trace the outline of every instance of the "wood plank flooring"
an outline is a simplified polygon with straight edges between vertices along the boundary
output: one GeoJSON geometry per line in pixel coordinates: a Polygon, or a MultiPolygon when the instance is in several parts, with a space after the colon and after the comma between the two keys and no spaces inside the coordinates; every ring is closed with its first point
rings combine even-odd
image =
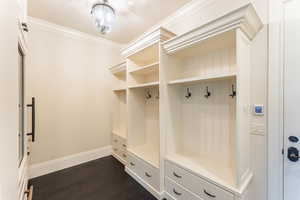
{"type": "Polygon", "coordinates": [[[124,166],[111,156],[103,158],[80,165],[30,180],[29,185],[33,184],[34,186],[33,200],[157,200],[153,196],[140,185],[124,171],[124,166]]]}

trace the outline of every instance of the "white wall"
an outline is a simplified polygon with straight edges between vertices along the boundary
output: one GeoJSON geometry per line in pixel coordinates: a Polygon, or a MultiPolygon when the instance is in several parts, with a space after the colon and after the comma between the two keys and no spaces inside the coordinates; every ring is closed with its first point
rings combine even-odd
{"type": "Polygon", "coordinates": [[[18,163],[18,50],[17,46],[18,42],[17,10],[18,6],[16,0],[0,0],[0,21],[1,25],[0,42],[0,139],[0,194],[0,200],[17,200],[17,185],[18,163]]]}
{"type": "MultiPolygon", "coordinates": [[[[149,32],[158,26],[162,26],[178,35],[184,33],[204,24],[213,18],[216,18],[223,15],[228,12],[251,2],[254,6],[265,25],[263,29],[256,37],[252,44],[252,55],[251,88],[252,92],[251,99],[252,104],[262,104],[267,106],[267,93],[268,59],[268,0],[193,0],[192,2],[176,12],[149,30],[149,32]]],[[[251,138],[252,160],[252,166],[254,173],[254,178],[250,188],[248,199],[251,200],[267,200],[267,124],[266,122],[267,118],[267,114],[262,117],[252,117],[252,124],[263,126],[263,135],[252,135],[251,138]]]]}
{"type": "Polygon", "coordinates": [[[36,141],[32,146],[31,159],[31,164],[36,164],[83,152],[110,145],[111,121],[111,114],[113,98],[111,90],[113,79],[107,67],[120,61],[120,46],[107,40],[92,37],[82,33],[35,19],[30,19],[29,52],[26,78],[27,84],[27,103],[32,96],[36,97],[37,104],[36,141]]]}

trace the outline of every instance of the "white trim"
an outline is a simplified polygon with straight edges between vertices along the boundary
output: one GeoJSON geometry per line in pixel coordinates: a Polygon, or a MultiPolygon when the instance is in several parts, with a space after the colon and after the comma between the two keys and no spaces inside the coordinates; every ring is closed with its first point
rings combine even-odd
{"type": "Polygon", "coordinates": [[[189,2],[182,7],[178,9],[172,14],[166,18],[162,20],[158,23],[149,29],[141,35],[130,41],[126,46],[140,40],[145,37],[149,34],[153,32],[157,29],[164,26],[165,25],[177,20],[184,15],[188,13],[189,13],[197,8],[201,8],[207,5],[207,3],[212,4],[210,3],[215,3],[216,0],[209,0],[211,1],[203,0],[193,0],[189,2]]]}
{"type": "Polygon", "coordinates": [[[22,163],[19,168],[18,181],[18,196],[20,200],[24,200],[25,194],[25,190],[27,189],[28,183],[28,157],[26,154],[23,159],[22,163]]]}
{"type": "Polygon", "coordinates": [[[111,155],[125,166],[127,163],[126,161],[116,154],[114,153],[111,155]]]}
{"type": "Polygon", "coordinates": [[[162,27],[160,27],[151,32],[147,32],[146,34],[143,34],[143,37],[140,37],[139,40],[136,40],[132,42],[126,47],[123,49],[122,50],[122,56],[127,58],[128,57],[148,47],[152,46],[152,45],[161,41],[165,41],[175,36],[175,34],[167,30],[162,27]]]}
{"type": "Polygon", "coordinates": [[[104,147],[97,149],[69,156],[37,164],[30,166],[30,178],[34,178],[54,172],[71,167],[94,160],[111,155],[112,153],[112,147],[110,146],[106,146],[108,147],[104,147]]]}
{"type": "Polygon", "coordinates": [[[126,172],[132,177],[141,185],[149,192],[155,197],[158,199],[161,199],[162,195],[162,193],[160,193],[153,188],[152,186],[147,183],[142,179],[135,173],[126,166],[125,169],[126,172]]]}
{"type": "Polygon", "coordinates": [[[105,43],[109,45],[112,45],[121,48],[123,45],[107,39],[103,38],[99,36],[99,37],[82,32],[71,28],[59,25],[40,19],[32,17],[28,17],[28,21],[30,26],[38,26],[44,28],[44,29],[54,31],[58,33],[62,33],[66,35],[72,36],[79,39],[88,40],[95,42],[102,43],[102,44],[105,43]]]}
{"type": "Polygon", "coordinates": [[[250,3],[237,9],[216,19],[209,22],[186,33],[173,38],[163,43],[163,46],[167,53],[170,54],[200,42],[207,39],[228,31],[236,29],[241,29],[250,40],[252,40],[258,32],[262,29],[263,25],[261,20],[257,14],[252,4],[250,3]]]}
{"type": "Polygon", "coordinates": [[[283,8],[284,0],[269,0],[269,18],[270,22],[269,29],[269,60],[268,101],[268,171],[268,200],[283,200],[283,157],[281,153],[283,146],[283,77],[284,65],[283,42],[283,8]]]}

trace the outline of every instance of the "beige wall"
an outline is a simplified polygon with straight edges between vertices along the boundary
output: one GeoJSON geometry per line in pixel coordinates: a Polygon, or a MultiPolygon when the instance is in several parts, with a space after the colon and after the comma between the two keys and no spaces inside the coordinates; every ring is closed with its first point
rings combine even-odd
{"type": "Polygon", "coordinates": [[[51,25],[37,20],[31,19],[30,25],[29,44],[29,57],[26,81],[27,81],[28,103],[32,95],[36,97],[37,107],[36,142],[32,145],[31,164],[39,163],[86,151],[87,151],[110,145],[112,98],[112,77],[108,69],[109,66],[120,61],[120,46],[106,40],[92,38],[89,36],[60,27],[51,25]]]}
{"type": "MultiPolygon", "coordinates": [[[[204,24],[213,18],[223,15],[228,12],[244,5],[250,2],[254,5],[259,15],[262,19],[265,25],[262,31],[256,37],[252,44],[252,68],[251,75],[252,79],[251,88],[252,92],[251,99],[252,104],[263,104],[267,107],[267,98],[268,54],[268,0],[193,0],[191,4],[186,6],[158,24],[163,26],[178,35],[184,33],[204,24]]],[[[262,117],[252,117],[252,123],[262,125],[264,128],[264,135],[251,135],[252,158],[251,162],[254,173],[254,178],[248,195],[247,200],[267,200],[267,124],[266,122],[267,114],[262,117]]],[[[150,31],[157,26],[154,26],[150,31]]]]}
{"type": "Polygon", "coordinates": [[[16,0],[0,0],[0,21],[1,25],[0,42],[0,139],[0,194],[0,200],[17,200],[17,185],[18,163],[18,50],[17,46],[18,42],[18,28],[17,23],[18,9],[17,11],[18,5],[16,0]]]}

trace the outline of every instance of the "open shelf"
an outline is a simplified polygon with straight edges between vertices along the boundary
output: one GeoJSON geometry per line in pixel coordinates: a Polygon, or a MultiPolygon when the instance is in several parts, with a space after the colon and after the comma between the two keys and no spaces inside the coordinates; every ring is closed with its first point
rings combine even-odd
{"type": "Polygon", "coordinates": [[[159,155],[160,147],[159,108],[159,89],[157,85],[156,87],[146,88],[137,88],[133,90],[129,90],[128,103],[128,112],[129,116],[128,127],[128,150],[138,157],[155,167],[159,168],[159,163],[160,153],[159,155]]]}
{"type": "Polygon", "coordinates": [[[149,88],[159,86],[159,82],[158,81],[156,82],[152,82],[143,84],[133,85],[135,86],[130,86],[127,88],[132,89],[145,88],[149,88]]]}
{"type": "Polygon", "coordinates": [[[145,75],[153,73],[158,73],[159,69],[159,62],[154,62],[156,63],[152,63],[152,64],[141,67],[138,67],[129,71],[130,74],[135,75],[145,75]]]}
{"type": "Polygon", "coordinates": [[[116,65],[110,68],[111,73],[115,75],[116,76],[122,76],[126,75],[126,62],[122,62],[122,63],[116,65]]]}
{"type": "Polygon", "coordinates": [[[113,89],[114,92],[125,92],[127,88],[128,87],[121,87],[113,89]]]}
{"type": "Polygon", "coordinates": [[[218,73],[220,74],[208,75],[204,75],[196,77],[191,78],[179,79],[171,81],[168,82],[169,85],[175,85],[184,84],[182,85],[194,84],[205,81],[209,81],[220,80],[230,79],[236,76],[236,73],[218,73]]]}
{"type": "Polygon", "coordinates": [[[115,93],[115,104],[113,112],[113,134],[117,135],[125,139],[127,138],[127,94],[126,89],[124,90],[116,90],[115,93]]]}
{"type": "Polygon", "coordinates": [[[118,136],[124,139],[128,138],[127,137],[127,135],[126,131],[122,130],[124,131],[117,131],[113,130],[112,132],[113,134],[118,136]]]}
{"type": "Polygon", "coordinates": [[[127,58],[130,60],[136,64],[136,65],[141,66],[149,65],[149,64],[157,62],[160,59],[158,58],[159,52],[159,47],[158,43],[155,43],[154,45],[148,46],[127,58]]]}
{"type": "Polygon", "coordinates": [[[157,168],[159,168],[159,147],[155,146],[152,145],[154,144],[145,144],[143,145],[137,146],[133,148],[129,148],[128,151],[132,153],[136,156],[140,158],[148,163],[153,166],[157,168]]]}

